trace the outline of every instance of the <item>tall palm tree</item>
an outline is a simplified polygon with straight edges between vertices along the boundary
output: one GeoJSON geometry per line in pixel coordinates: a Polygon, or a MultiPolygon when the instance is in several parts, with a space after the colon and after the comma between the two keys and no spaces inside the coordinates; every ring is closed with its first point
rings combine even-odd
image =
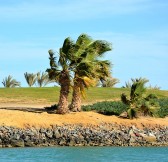
{"type": "Polygon", "coordinates": [[[27,73],[24,73],[24,75],[28,85],[30,86],[28,87],[32,87],[35,83],[37,80],[37,74],[29,73],[25,72],[27,73]]]}
{"type": "Polygon", "coordinates": [[[10,75],[4,79],[2,83],[4,86],[4,87],[9,88],[13,88],[19,86],[20,88],[21,83],[17,81],[14,79],[12,79],[12,75],[11,77],[10,75]]]}
{"type": "Polygon", "coordinates": [[[57,82],[58,82],[61,88],[60,91],[60,95],[58,103],[58,105],[56,113],[60,114],[64,114],[68,112],[69,111],[68,106],[68,97],[70,89],[71,78],[70,74],[70,70],[71,66],[70,65],[71,61],[70,61],[72,50],[73,42],[69,39],[71,38],[66,38],[64,41],[62,48],[60,48],[59,53],[59,60],[57,61],[55,56],[54,58],[54,52],[51,50],[49,50],[50,68],[46,70],[48,73],[50,79],[53,80],[53,79],[57,82]]]}
{"type": "Polygon", "coordinates": [[[70,106],[70,110],[73,111],[81,111],[81,94],[85,93],[84,92],[84,89],[89,87],[95,85],[98,79],[102,80],[106,79],[104,78],[110,76],[110,62],[106,60],[102,61],[100,61],[100,57],[102,57],[104,53],[111,50],[111,44],[105,41],[99,40],[93,41],[89,36],[85,34],[81,34],[78,38],[76,42],[73,46],[73,56],[71,59],[71,64],[74,75],[73,84],[74,82],[73,88],[73,92],[72,101],[70,106]]]}
{"type": "Polygon", "coordinates": [[[71,81],[70,74],[73,74],[74,78],[73,79],[73,92],[72,101],[70,106],[70,110],[73,111],[80,111],[81,109],[81,95],[84,94],[84,89],[94,85],[97,81],[99,79],[103,80],[105,77],[110,75],[110,62],[106,60],[102,61],[100,61],[100,57],[106,52],[111,50],[111,44],[105,41],[97,40],[98,41],[93,41],[89,36],[85,34],[81,34],[78,38],[76,42],[73,42],[69,37],[65,39],[65,40],[61,49],[60,47],[59,54],[59,59],[57,64],[53,51],[49,50],[50,60],[50,69],[47,69],[50,79],[54,79],[59,83],[61,87],[60,94],[60,98],[58,104],[58,109],[57,113],[61,113],[62,114],[67,112],[68,110],[68,97],[70,85],[71,81]]]}
{"type": "Polygon", "coordinates": [[[48,73],[42,72],[42,75],[39,71],[37,74],[37,82],[40,88],[41,87],[45,86],[50,83],[55,82],[55,80],[50,80],[49,77],[48,73]]]}

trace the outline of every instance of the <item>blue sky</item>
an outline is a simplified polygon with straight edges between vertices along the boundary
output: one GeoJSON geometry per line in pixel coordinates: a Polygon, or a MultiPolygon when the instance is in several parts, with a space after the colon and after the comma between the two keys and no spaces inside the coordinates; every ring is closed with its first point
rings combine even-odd
{"type": "MultiPolygon", "coordinates": [[[[120,87],[132,78],[144,77],[150,80],[149,84],[153,86],[157,85],[163,89],[168,90],[168,72],[167,68],[168,60],[168,1],[164,0],[91,0],[87,0],[83,1],[79,0],[28,0],[0,0],[0,84],[7,75],[12,75],[16,80],[20,81],[23,87],[27,86],[24,76],[24,72],[35,73],[39,71],[44,71],[49,67],[48,52],[49,49],[56,51],[61,47],[65,38],[70,36],[74,41],[82,33],[86,33],[94,39],[106,40],[112,43],[113,50],[105,55],[105,58],[111,61],[113,65],[112,71],[113,77],[118,78],[121,82],[115,86],[120,87]]],[[[0,87],[4,86],[1,83],[0,87]]]]}

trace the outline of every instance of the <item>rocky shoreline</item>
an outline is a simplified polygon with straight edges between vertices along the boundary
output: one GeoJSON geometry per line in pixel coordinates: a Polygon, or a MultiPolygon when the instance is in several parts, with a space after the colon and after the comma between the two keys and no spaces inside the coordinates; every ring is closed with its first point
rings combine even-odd
{"type": "Polygon", "coordinates": [[[139,130],[135,125],[131,126],[127,126],[121,125],[105,123],[97,126],[91,125],[84,126],[80,124],[70,125],[62,125],[64,126],[53,125],[49,128],[38,128],[34,127],[28,128],[23,129],[14,127],[6,126],[0,126],[0,147],[4,148],[5,147],[30,147],[53,146],[168,146],[168,127],[164,126],[157,125],[154,127],[141,126],[143,127],[139,130]]]}

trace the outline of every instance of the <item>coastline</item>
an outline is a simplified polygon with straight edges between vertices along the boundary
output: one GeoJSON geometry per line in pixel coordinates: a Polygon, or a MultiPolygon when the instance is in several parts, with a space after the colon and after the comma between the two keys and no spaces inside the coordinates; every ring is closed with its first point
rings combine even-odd
{"type": "Polygon", "coordinates": [[[11,147],[37,147],[60,146],[168,146],[168,118],[159,118],[143,117],[136,119],[131,120],[129,119],[122,119],[115,116],[107,116],[93,112],[85,112],[71,113],[63,115],[48,113],[44,111],[44,108],[40,108],[40,106],[36,106],[36,108],[28,106],[30,107],[8,107],[0,108],[0,148],[11,147]]]}
{"type": "Polygon", "coordinates": [[[100,125],[94,126],[96,125],[89,125],[85,126],[80,124],[62,125],[63,126],[57,125],[52,125],[47,128],[42,127],[40,128],[33,127],[25,128],[19,128],[7,126],[0,126],[0,148],[11,147],[37,147],[60,146],[168,146],[168,127],[157,126],[149,128],[143,126],[143,129],[138,129],[135,125],[131,126],[118,125],[118,124],[105,123],[100,125]]]}

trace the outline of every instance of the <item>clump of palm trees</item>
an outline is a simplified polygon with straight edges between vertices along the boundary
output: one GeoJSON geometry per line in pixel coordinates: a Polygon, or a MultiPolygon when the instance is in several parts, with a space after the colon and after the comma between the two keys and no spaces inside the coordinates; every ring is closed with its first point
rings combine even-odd
{"type": "MultiPolygon", "coordinates": [[[[55,80],[51,80],[48,75],[48,73],[44,72],[40,73],[42,72],[35,73],[34,75],[34,73],[30,73],[26,72],[27,73],[24,73],[25,78],[27,83],[29,87],[31,87],[35,85],[37,82],[37,86],[39,87],[43,87],[50,83],[51,83],[55,82],[55,80]]],[[[9,88],[20,87],[21,85],[21,83],[19,82],[10,75],[9,76],[4,79],[3,79],[2,83],[4,87],[9,88]]]]}
{"type": "Polygon", "coordinates": [[[77,111],[81,111],[81,97],[85,95],[85,89],[95,85],[100,80],[104,80],[110,76],[110,71],[111,65],[109,61],[100,59],[106,52],[112,50],[111,44],[108,42],[100,40],[94,40],[89,36],[85,34],[81,34],[78,38],[76,42],[72,41],[69,37],[65,39],[63,45],[59,50],[59,57],[57,61],[53,51],[49,49],[50,68],[47,69],[48,74],[50,79],[55,79],[61,87],[60,92],[60,96],[58,104],[56,113],[64,114],[70,111],[76,112],[77,111]],[[68,97],[70,90],[71,86],[73,90],[72,95],[72,100],[69,106],[68,102],[68,97]]]}
{"type": "Polygon", "coordinates": [[[54,82],[54,80],[51,80],[48,75],[47,73],[43,72],[42,73],[40,72],[33,74],[35,73],[26,73],[28,72],[24,73],[25,78],[27,83],[29,87],[32,87],[33,85],[37,83],[37,84],[39,87],[43,87],[50,83],[54,82]]]}
{"type": "Polygon", "coordinates": [[[156,116],[157,112],[160,107],[159,104],[156,99],[157,99],[157,96],[155,94],[151,94],[147,95],[145,94],[147,87],[146,89],[145,85],[148,81],[147,79],[143,78],[135,78],[137,79],[132,79],[132,84],[130,84],[131,86],[130,92],[130,96],[129,97],[123,93],[121,96],[121,98],[122,102],[128,106],[127,115],[130,119],[131,119],[138,116],[139,115],[145,115],[156,116]]]}

